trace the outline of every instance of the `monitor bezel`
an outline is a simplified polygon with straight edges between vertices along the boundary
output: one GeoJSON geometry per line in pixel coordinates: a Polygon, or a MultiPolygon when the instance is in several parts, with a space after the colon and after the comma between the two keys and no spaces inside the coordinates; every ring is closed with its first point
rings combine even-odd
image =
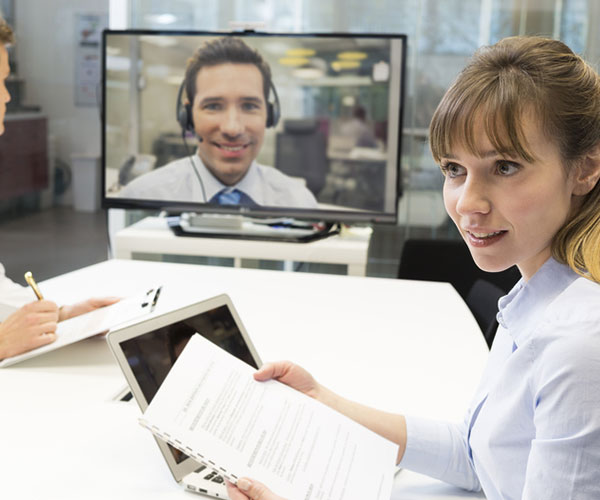
{"type": "Polygon", "coordinates": [[[307,33],[267,32],[251,30],[227,31],[183,30],[122,29],[104,29],[102,33],[101,98],[100,114],[101,121],[101,205],[103,209],[125,209],[161,211],[176,215],[187,212],[211,214],[236,215],[259,218],[272,217],[288,217],[303,220],[350,224],[355,223],[385,223],[396,224],[398,219],[398,202],[403,193],[401,172],[403,121],[405,104],[407,41],[407,34],[392,33],[311,32],[307,33]],[[248,37],[341,38],[376,38],[401,40],[400,86],[396,164],[395,202],[393,212],[379,212],[349,209],[332,210],[319,208],[313,209],[286,207],[253,207],[233,206],[225,207],[212,204],[125,198],[107,196],[106,189],[106,58],[107,36],[116,34],[140,36],[146,35],[165,36],[225,36],[248,37]]]}

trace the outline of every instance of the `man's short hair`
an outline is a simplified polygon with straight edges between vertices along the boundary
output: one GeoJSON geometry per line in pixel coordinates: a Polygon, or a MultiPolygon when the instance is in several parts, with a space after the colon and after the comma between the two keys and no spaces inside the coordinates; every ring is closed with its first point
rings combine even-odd
{"type": "Polygon", "coordinates": [[[269,66],[260,54],[256,50],[249,47],[245,42],[238,38],[232,37],[224,37],[207,42],[199,48],[189,60],[187,64],[184,83],[188,100],[193,103],[196,91],[196,78],[199,71],[204,67],[210,67],[228,63],[239,64],[251,64],[256,66],[259,70],[263,78],[263,91],[266,104],[267,103],[271,84],[271,71],[269,66]]]}
{"type": "Polygon", "coordinates": [[[0,17],[0,44],[5,45],[14,43],[14,36],[13,32],[11,28],[4,19],[0,17]]]}

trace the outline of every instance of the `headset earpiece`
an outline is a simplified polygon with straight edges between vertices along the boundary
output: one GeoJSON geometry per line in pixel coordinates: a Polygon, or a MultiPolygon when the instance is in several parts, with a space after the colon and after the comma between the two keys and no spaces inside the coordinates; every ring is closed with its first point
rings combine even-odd
{"type": "Polygon", "coordinates": [[[266,126],[267,128],[275,126],[274,125],[273,109],[273,105],[271,102],[267,102],[267,113],[266,126]]]}
{"type": "Polygon", "coordinates": [[[267,102],[267,115],[266,126],[267,128],[276,126],[280,118],[280,104],[277,92],[275,87],[272,81],[269,81],[270,88],[274,98],[273,102],[267,102]]]}
{"type": "Polygon", "coordinates": [[[184,133],[188,131],[194,131],[194,128],[192,112],[192,107],[190,103],[182,103],[182,97],[184,89],[184,82],[182,82],[178,91],[177,97],[176,114],[176,118],[181,128],[184,133]]]}

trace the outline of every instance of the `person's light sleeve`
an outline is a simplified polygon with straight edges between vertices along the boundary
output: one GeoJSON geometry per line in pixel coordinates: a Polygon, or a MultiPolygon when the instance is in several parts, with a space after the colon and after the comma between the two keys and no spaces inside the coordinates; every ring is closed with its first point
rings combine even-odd
{"type": "Polygon", "coordinates": [[[466,434],[466,421],[461,424],[457,424],[416,417],[406,416],[407,432],[407,442],[405,452],[399,466],[416,472],[421,473],[468,490],[479,491],[480,485],[470,460],[466,434]]]}
{"type": "MultiPolygon", "coordinates": [[[[30,288],[22,286],[14,282],[5,275],[5,270],[2,264],[0,264],[0,305],[5,306],[9,306],[9,308],[19,308],[28,303],[37,300],[33,292],[30,288]]],[[[0,316],[2,316],[2,312],[0,310],[0,316]]],[[[4,318],[0,318],[1,321],[4,318]]]]}

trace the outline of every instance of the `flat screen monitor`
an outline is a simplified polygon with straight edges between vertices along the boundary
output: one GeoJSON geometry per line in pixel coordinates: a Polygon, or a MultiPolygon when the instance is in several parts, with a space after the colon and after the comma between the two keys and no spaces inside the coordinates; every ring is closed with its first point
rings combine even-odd
{"type": "Polygon", "coordinates": [[[105,30],[103,36],[102,202],[105,208],[157,209],[175,213],[187,212],[277,217],[336,222],[396,222],[399,191],[406,37],[398,34],[293,34],[245,32],[228,33],[118,30],[105,30]]]}

